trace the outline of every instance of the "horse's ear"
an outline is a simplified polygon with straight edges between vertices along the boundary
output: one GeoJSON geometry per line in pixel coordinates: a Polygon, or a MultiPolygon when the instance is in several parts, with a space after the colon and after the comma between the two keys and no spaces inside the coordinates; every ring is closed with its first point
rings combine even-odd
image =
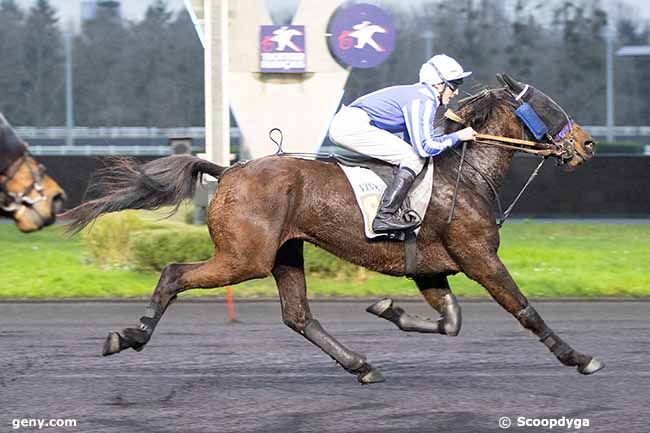
{"type": "Polygon", "coordinates": [[[514,79],[505,73],[498,73],[496,76],[498,81],[503,85],[511,89],[515,94],[519,94],[523,90],[525,86],[520,82],[514,79]]]}

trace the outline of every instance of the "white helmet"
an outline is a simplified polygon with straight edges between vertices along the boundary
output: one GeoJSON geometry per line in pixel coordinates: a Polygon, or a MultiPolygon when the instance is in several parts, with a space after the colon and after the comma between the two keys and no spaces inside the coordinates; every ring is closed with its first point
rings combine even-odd
{"type": "Polygon", "coordinates": [[[421,66],[419,74],[419,81],[423,83],[434,84],[442,83],[446,81],[449,82],[462,79],[472,74],[472,72],[465,72],[460,64],[454,59],[444,54],[434,56],[421,66]]]}

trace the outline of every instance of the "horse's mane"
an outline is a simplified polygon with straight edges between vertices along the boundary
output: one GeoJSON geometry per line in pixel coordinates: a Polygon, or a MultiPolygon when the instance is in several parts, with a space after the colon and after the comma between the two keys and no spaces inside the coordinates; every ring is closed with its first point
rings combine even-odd
{"type": "MultiPolygon", "coordinates": [[[[468,125],[464,125],[445,118],[443,123],[444,133],[448,134],[470,126],[477,131],[489,131],[486,133],[495,134],[494,126],[503,127],[513,119],[516,103],[510,93],[504,88],[495,88],[482,90],[460,101],[456,112],[468,125]]],[[[442,171],[456,172],[460,153],[455,148],[450,151],[444,152],[436,158],[438,166],[442,171]]],[[[495,147],[479,147],[481,153],[474,162],[475,165],[482,165],[487,161],[485,152],[489,152],[495,147]]],[[[476,148],[472,143],[469,148],[476,148]]]]}
{"type": "MultiPolygon", "coordinates": [[[[485,89],[464,99],[459,102],[458,114],[468,122],[471,127],[477,130],[484,126],[491,116],[496,113],[496,110],[506,108],[513,111],[516,107],[511,95],[505,88],[496,88],[494,89],[485,89]]],[[[455,130],[462,129],[463,126],[446,119],[445,122],[445,131],[450,132],[455,130]]]]}

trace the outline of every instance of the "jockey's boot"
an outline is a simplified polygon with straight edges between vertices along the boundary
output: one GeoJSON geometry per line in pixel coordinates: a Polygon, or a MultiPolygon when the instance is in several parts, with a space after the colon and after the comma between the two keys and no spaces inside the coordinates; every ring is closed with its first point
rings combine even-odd
{"type": "Polygon", "coordinates": [[[387,187],[382,196],[378,213],[373,221],[372,228],[375,233],[381,233],[407,231],[415,229],[419,225],[419,221],[407,221],[397,212],[406,198],[415,178],[413,171],[407,168],[400,168],[393,180],[391,184],[387,187]]]}

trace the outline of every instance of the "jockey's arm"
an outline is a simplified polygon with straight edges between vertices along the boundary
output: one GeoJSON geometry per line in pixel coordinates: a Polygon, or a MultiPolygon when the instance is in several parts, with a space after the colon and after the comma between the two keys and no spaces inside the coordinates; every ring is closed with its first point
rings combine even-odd
{"type": "Polygon", "coordinates": [[[410,143],[416,151],[421,157],[428,157],[437,155],[446,149],[454,145],[459,141],[458,133],[442,134],[434,128],[434,123],[435,113],[437,108],[433,101],[427,100],[415,99],[402,108],[404,115],[408,134],[411,138],[410,143]]]}

